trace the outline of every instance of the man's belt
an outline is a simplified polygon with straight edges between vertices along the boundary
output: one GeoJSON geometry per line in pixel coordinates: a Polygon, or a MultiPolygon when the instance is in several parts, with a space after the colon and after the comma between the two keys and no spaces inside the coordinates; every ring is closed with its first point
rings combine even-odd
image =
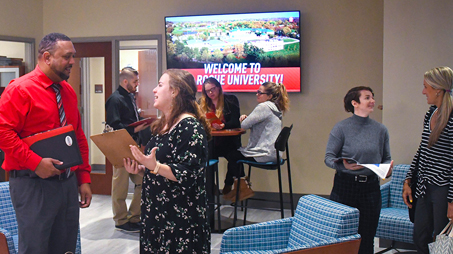
{"type": "MultiPolygon", "coordinates": [[[[10,170],[9,173],[11,178],[26,177],[35,178],[39,178],[39,177],[34,171],[30,170],[10,170]]],[[[66,174],[65,171],[61,171],[61,173],[60,175],[56,175],[48,178],[45,178],[45,180],[64,180],[70,178],[73,174],[74,176],[74,172],[70,171],[69,174],[66,174]]]]}

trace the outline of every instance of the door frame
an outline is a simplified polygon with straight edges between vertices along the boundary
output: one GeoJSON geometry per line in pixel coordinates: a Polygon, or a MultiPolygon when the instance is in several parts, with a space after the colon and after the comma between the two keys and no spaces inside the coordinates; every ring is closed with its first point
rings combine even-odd
{"type": "MultiPolygon", "coordinates": [[[[111,41],[85,42],[75,42],[73,39],[74,46],[76,50],[76,54],[77,58],[98,57],[104,57],[104,66],[105,100],[110,96],[112,92],[112,88],[113,70],[112,50],[113,46],[111,41]],[[87,50],[96,46],[96,50],[87,50]]],[[[105,173],[101,173],[91,172],[90,176],[91,178],[91,188],[93,194],[100,194],[109,195],[111,194],[112,182],[113,171],[112,166],[108,160],[106,160],[105,167],[105,173]]],[[[89,92],[87,89],[82,89],[81,100],[85,101],[89,92]]],[[[89,112],[89,109],[84,111],[89,112]]],[[[82,82],[82,76],[81,79],[82,82]]]]}
{"type": "MultiPolygon", "coordinates": [[[[25,73],[21,74],[21,76],[32,71],[35,67],[36,56],[35,53],[35,38],[25,37],[8,36],[0,35],[0,41],[17,42],[21,43],[25,43],[26,48],[25,49],[25,59],[23,59],[26,64],[25,65],[25,73]]],[[[4,160],[4,152],[0,150],[0,182],[5,181],[9,181],[9,173],[2,168],[1,167],[2,164],[4,160]]],[[[1,95],[1,90],[0,93],[1,95]]]]}
{"type": "Polygon", "coordinates": [[[117,36],[113,37],[109,36],[105,37],[79,37],[71,38],[73,43],[98,42],[105,42],[109,41],[112,42],[112,91],[116,90],[119,84],[118,79],[119,81],[119,72],[120,68],[119,63],[119,55],[120,47],[119,45],[120,41],[143,40],[157,40],[158,44],[157,51],[158,49],[158,61],[160,61],[160,64],[158,64],[158,75],[161,76],[163,71],[163,49],[166,46],[162,44],[163,39],[161,34],[157,34],[155,35],[146,35],[124,36],[117,36]]]}
{"type": "Polygon", "coordinates": [[[31,72],[35,68],[36,64],[36,59],[37,55],[35,53],[35,38],[9,36],[6,36],[0,35],[0,41],[18,42],[27,44],[26,45],[25,51],[25,55],[26,59],[23,59],[26,64],[25,67],[25,73],[31,72]]]}

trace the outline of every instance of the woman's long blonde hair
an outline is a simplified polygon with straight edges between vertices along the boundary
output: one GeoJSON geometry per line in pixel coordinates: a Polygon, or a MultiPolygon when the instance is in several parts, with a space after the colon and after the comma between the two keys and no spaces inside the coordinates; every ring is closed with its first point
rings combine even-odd
{"type": "Polygon", "coordinates": [[[168,69],[162,74],[167,74],[169,78],[170,89],[178,92],[178,95],[173,99],[171,112],[169,116],[164,115],[159,119],[154,122],[151,126],[151,130],[153,134],[162,134],[168,131],[178,120],[181,114],[187,113],[192,115],[201,122],[206,132],[208,141],[211,137],[211,128],[205,116],[202,112],[197,102],[195,97],[197,90],[195,80],[192,74],[187,71],[178,69],[168,69]]]}
{"type": "Polygon", "coordinates": [[[449,120],[453,107],[452,100],[453,78],[453,72],[451,68],[447,67],[439,67],[431,69],[424,74],[424,79],[428,85],[435,89],[439,89],[443,90],[442,105],[438,108],[437,123],[431,133],[429,138],[428,147],[432,146],[437,142],[440,135],[449,120]]]}
{"type": "Polygon", "coordinates": [[[273,96],[270,100],[270,101],[274,102],[278,108],[283,114],[287,111],[289,110],[289,105],[290,103],[286,88],[282,83],[266,82],[261,85],[265,87],[265,92],[273,96]]]}
{"type": "Polygon", "coordinates": [[[207,83],[214,85],[219,91],[217,106],[215,108],[215,114],[219,119],[223,119],[224,99],[223,90],[220,83],[219,84],[218,80],[212,77],[208,77],[204,82],[202,86],[202,95],[200,99],[200,102],[201,110],[206,113],[206,112],[210,112],[211,110],[214,106],[214,104],[211,99],[207,94],[205,87],[207,83]]]}

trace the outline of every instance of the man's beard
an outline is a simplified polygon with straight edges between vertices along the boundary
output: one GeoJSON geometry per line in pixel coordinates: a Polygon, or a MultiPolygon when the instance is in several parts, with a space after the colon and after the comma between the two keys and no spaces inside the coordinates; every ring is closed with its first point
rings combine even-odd
{"type": "Polygon", "coordinates": [[[69,79],[69,75],[65,74],[65,73],[60,71],[55,68],[56,67],[51,66],[51,68],[55,74],[56,74],[63,80],[67,81],[69,79]]]}
{"type": "Polygon", "coordinates": [[[135,93],[136,92],[136,88],[135,90],[134,88],[129,82],[126,87],[130,94],[131,93],[135,93]]]}

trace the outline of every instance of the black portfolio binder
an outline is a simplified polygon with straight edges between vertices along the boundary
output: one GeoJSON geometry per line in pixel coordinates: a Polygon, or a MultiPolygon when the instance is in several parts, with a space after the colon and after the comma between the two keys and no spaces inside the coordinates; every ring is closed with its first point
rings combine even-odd
{"type": "Polygon", "coordinates": [[[68,125],[66,126],[39,133],[22,139],[30,148],[35,153],[44,158],[53,158],[63,162],[63,165],[55,165],[56,168],[61,170],[78,165],[82,164],[83,162],[79,147],[77,141],[74,129],[72,125],[68,125]]]}

